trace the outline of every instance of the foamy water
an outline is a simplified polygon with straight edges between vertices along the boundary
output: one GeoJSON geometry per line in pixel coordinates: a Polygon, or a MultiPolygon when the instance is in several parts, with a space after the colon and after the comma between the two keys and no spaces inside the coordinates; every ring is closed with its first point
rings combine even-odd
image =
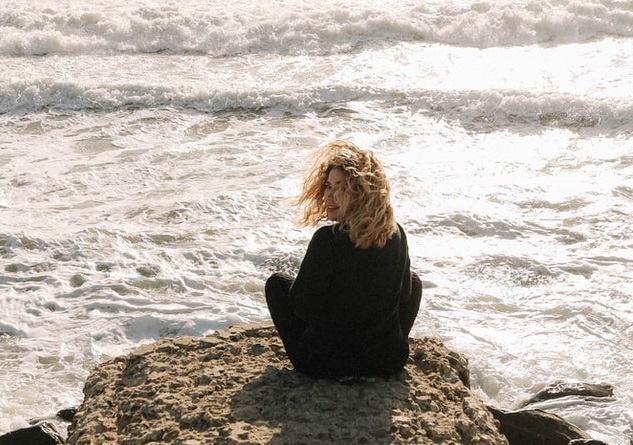
{"type": "Polygon", "coordinates": [[[409,235],[413,268],[421,275],[426,288],[413,335],[435,335],[470,358],[473,387],[486,403],[512,410],[544,386],[558,380],[613,384],[615,397],[604,400],[561,399],[537,405],[562,416],[607,443],[628,445],[633,435],[633,217],[633,58],[633,6],[625,1],[439,2],[245,2],[199,4],[195,2],[73,2],[10,2],[0,6],[0,416],[0,434],[81,402],[83,381],[96,364],[163,336],[203,335],[235,323],[269,320],[263,296],[264,281],[273,271],[296,271],[312,231],[294,227],[295,210],[288,203],[297,192],[312,150],[334,138],[347,138],[376,152],[390,175],[397,217],[409,235]]]}

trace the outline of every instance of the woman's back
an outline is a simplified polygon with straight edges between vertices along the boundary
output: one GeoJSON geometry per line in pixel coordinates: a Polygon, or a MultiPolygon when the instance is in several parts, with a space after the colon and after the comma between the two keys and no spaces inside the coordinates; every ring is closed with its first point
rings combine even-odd
{"type": "Polygon", "coordinates": [[[270,312],[291,361],[300,372],[319,377],[356,376],[388,376],[400,370],[406,362],[408,353],[408,335],[418,310],[421,294],[421,283],[410,270],[407,241],[404,231],[395,221],[389,198],[389,185],[382,166],[372,154],[344,141],[336,141],[323,148],[317,163],[307,178],[299,202],[306,206],[303,223],[314,224],[326,218],[336,224],[318,229],[311,240],[296,278],[275,274],[266,282],[266,297],[270,312]]]}

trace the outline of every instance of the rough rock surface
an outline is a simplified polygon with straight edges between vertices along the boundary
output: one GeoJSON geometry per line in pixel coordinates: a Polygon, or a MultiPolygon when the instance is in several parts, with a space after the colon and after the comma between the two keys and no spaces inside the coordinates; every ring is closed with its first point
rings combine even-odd
{"type": "Polygon", "coordinates": [[[410,339],[411,355],[405,370],[389,379],[317,380],[306,377],[293,370],[274,328],[269,324],[232,327],[205,338],[184,337],[161,340],[153,344],[142,346],[129,355],[101,364],[89,376],[84,388],[85,398],[69,428],[68,444],[129,445],[159,443],[190,445],[203,443],[226,444],[466,444],[507,445],[507,440],[499,431],[497,422],[483,404],[469,389],[467,361],[460,355],[447,349],[437,339],[410,339]]]}
{"type": "Polygon", "coordinates": [[[489,407],[493,415],[501,424],[501,431],[506,437],[511,445],[568,445],[571,440],[591,440],[590,436],[579,428],[565,421],[557,415],[540,410],[505,411],[489,407]]]}

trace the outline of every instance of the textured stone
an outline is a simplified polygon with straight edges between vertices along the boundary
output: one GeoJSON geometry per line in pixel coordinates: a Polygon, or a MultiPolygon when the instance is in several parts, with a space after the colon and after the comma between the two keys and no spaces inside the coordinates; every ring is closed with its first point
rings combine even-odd
{"type": "Polygon", "coordinates": [[[164,339],[152,345],[145,345],[128,355],[99,365],[88,377],[84,390],[85,399],[73,418],[67,443],[71,445],[131,445],[157,443],[181,445],[197,443],[232,444],[454,444],[504,445],[508,443],[499,431],[498,423],[484,405],[468,388],[468,361],[433,338],[411,339],[410,361],[402,372],[388,379],[374,378],[330,380],[309,378],[293,370],[273,325],[235,326],[201,339],[190,338],[164,339]]]}

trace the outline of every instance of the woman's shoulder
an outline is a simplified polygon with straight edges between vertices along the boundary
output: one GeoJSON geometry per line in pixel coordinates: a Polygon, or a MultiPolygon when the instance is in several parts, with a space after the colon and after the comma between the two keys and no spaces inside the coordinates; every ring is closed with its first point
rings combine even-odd
{"type": "Polygon", "coordinates": [[[406,240],[406,236],[404,228],[398,223],[396,223],[392,233],[388,240],[388,242],[399,242],[402,240],[406,240]]]}
{"type": "Polygon", "coordinates": [[[321,242],[333,240],[335,233],[336,228],[332,225],[324,225],[315,231],[312,236],[312,242],[321,242]]]}
{"type": "Polygon", "coordinates": [[[350,240],[349,235],[346,231],[340,230],[338,224],[330,224],[321,227],[314,232],[312,239],[312,243],[324,243],[340,245],[353,245],[350,240]]]}
{"type": "Polygon", "coordinates": [[[398,248],[407,247],[407,237],[404,229],[399,223],[394,231],[394,232],[387,242],[385,249],[389,246],[392,248],[398,248]]]}
{"type": "Polygon", "coordinates": [[[329,224],[320,227],[314,232],[313,237],[319,237],[332,236],[334,228],[334,225],[329,224]]]}

